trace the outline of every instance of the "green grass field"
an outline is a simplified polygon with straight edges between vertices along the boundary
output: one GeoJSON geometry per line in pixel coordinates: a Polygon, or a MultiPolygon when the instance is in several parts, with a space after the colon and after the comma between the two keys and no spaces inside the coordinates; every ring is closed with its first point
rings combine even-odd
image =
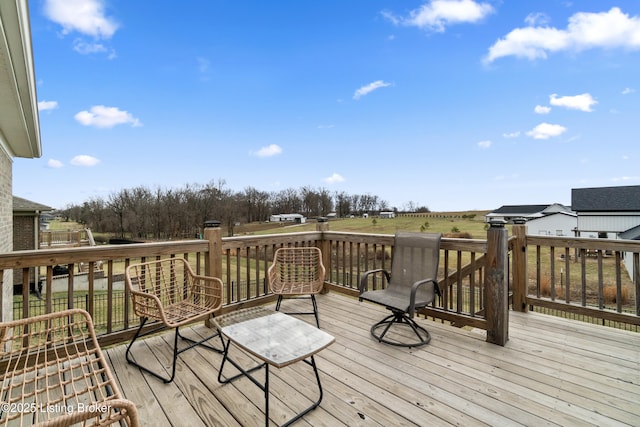
{"type": "MultiPolygon", "coordinates": [[[[487,225],[484,221],[484,215],[489,211],[465,211],[463,212],[435,212],[431,213],[402,215],[392,219],[376,218],[378,217],[331,219],[329,223],[329,230],[334,231],[385,234],[393,234],[399,230],[408,231],[439,232],[444,234],[451,233],[468,233],[473,239],[485,239],[487,225]]],[[[303,224],[260,222],[240,225],[234,228],[234,235],[252,235],[275,234],[295,232],[315,231],[317,224],[315,219],[303,224]]],[[[50,231],[63,230],[74,230],[83,229],[82,225],[72,222],[66,222],[54,220],[50,222],[49,227],[50,231]]],[[[102,233],[98,230],[92,230],[95,238],[101,237],[107,240],[110,236],[106,233],[102,233]]],[[[226,235],[225,229],[222,235],[226,235]]]]}
{"type": "MultiPolygon", "coordinates": [[[[391,219],[371,217],[367,218],[355,218],[333,219],[329,221],[329,229],[333,231],[386,234],[393,234],[399,230],[409,231],[438,232],[445,234],[450,233],[468,233],[472,238],[481,239],[486,238],[486,224],[483,217],[488,211],[470,211],[468,212],[450,212],[404,215],[391,219]]],[[[315,221],[311,221],[305,224],[294,225],[289,223],[266,223],[242,225],[235,229],[236,235],[258,234],[269,234],[295,232],[314,231],[317,225],[315,221]]]]}

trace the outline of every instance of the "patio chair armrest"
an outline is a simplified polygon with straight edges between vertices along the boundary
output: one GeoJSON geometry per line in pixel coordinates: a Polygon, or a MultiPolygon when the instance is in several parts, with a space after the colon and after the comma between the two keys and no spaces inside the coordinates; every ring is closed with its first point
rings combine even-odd
{"type": "Polygon", "coordinates": [[[277,293],[280,289],[276,287],[277,279],[276,263],[274,261],[268,268],[266,277],[267,277],[269,289],[272,293],[277,293]]]}
{"type": "Polygon", "coordinates": [[[194,275],[193,277],[193,283],[191,287],[191,298],[203,298],[208,299],[208,305],[212,308],[216,310],[220,308],[222,304],[222,295],[223,283],[221,279],[212,276],[194,275]]]}
{"type": "Polygon", "coordinates": [[[359,287],[359,293],[361,294],[366,291],[368,290],[367,280],[370,275],[382,272],[387,280],[387,284],[390,280],[390,274],[387,270],[380,268],[382,269],[367,270],[369,271],[364,272],[360,280],[359,287]]]}
{"type": "Polygon", "coordinates": [[[140,421],[138,415],[137,408],[133,402],[127,399],[123,398],[119,398],[117,399],[109,399],[106,403],[112,412],[115,408],[124,416],[128,426],[136,427],[140,426],[140,421]]]}
{"type": "Polygon", "coordinates": [[[122,420],[126,421],[126,426],[139,427],[140,423],[136,406],[132,401],[122,398],[110,399],[101,402],[88,404],[84,407],[82,411],[74,411],[60,417],[48,420],[38,425],[63,427],[70,427],[78,425],[106,425],[117,424],[122,425],[122,420]],[[98,421],[97,417],[109,413],[103,420],[98,421]]]}
{"type": "Polygon", "coordinates": [[[134,311],[137,316],[155,319],[159,319],[166,323],[163,306],[161,300],[155,295],[151,293],[132,289],[130,291],[134,304],[134,311]]]}
{"type": "Polygon", "coordinates": [[[436,280],[431,278],[429,279],[424,279],[416,282],[412,285],[410,295],[410,303],[408,312],[409,318],[413,318],[415,311],[415,299],[418,288],[428,283],[432,283],[434,288],[434,294],[440,295],[439,288],[438,284],[436,280]]]}

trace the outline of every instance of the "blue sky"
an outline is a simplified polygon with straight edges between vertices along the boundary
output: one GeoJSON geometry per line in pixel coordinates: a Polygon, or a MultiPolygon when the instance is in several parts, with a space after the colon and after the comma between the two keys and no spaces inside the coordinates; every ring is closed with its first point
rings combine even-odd
{"type": "Polygon", "coordinates": [[[222,180],[234,192],[250,187],[270,192],[305,186],[350,194],[373,194],[401,209],[410,203],[436,211],[498,208],[502,205],[559,203],[570,204],[571,188],[640,184],[640,2],[599,0],[474,0],[388,1],[377,0],[269,1],[213,0],[157,1],[103,0],[30,0],[30,10],[43,154],[39,159],[15,159],[13,181],[15,195],[58,208],[139,186],[167,189],[222,180]]]}

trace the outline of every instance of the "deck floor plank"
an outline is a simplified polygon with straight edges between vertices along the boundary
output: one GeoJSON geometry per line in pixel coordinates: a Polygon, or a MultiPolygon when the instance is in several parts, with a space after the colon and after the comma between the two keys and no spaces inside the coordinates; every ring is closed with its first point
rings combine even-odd
{"type": "MultiPolygon", "coordinates": [[[[395,426],[486,425],[639,426],[640,422],[640,334],[534,313],[510,313],[510,339],[504,347],[486,343],[484,331],[452,327],[439,321],[420,320],[432,334],[432,341],[426,346],[409,349],[378,343],[369,333],[370,326],[388,313],[384,308],[333,292],[318,296],[321,327],[336,338],[336,342],[316,355],[324,393],[322,405],[299,421],[295,426],[395,426]]],[[[137,403],[144,425],[194,426],[199,425],[260,426],[264,424],[264,393],[246,378],[226,385],[218,384],[217,377],[222,355],[199,347],[181,354],[175,383],[165,384],[130,365],[124,359],[124,345],[106,351],[124,396],[137,403]]],[[[280,369],[271,368],[270,426],[281,423],[316,398],[317,391],[311,368],[302,362],[280,369]]],[[[152,350],[146,355],[135,352],[145,362],[163,366],[169,355],[170,334],[148,338],[142,344],[152,350]]],[[[249,365],[256,360],[237,349],[232,352],[237,360],[249,365]]],[[[305,300],[293,300],[282,311],[304,309],[305,300]]],[[[190,333],[205,333],[204,325],[195,325],[190,333]]],[[[300,316],[313,324],[311,316],[300,316]]]]}
{"type": "MultiPolygon", "coordinates": [[[[516,419],[531,425],[543,425],[545,420],[535,415],[535,411],[525,409],[533,404],[529,399],[523,400],[514,395],[510,400],[519,400],[518,407],[501,402],[502,395],[511,393],[509,389],[501,389],[495,386],[489,387],[487,382],[476,377],[480,371],[477,365],[466,372],[453,369],[449,359],[449,355],[435,355],[430,351],[435,347],[428,346],[404,352],[399,352],[388,346],[376,346],[383,352],[379,354],[370,348],[371,342],[377,343],[369,334],[363,336],[361,332],[357,332],[352,338],[352,346],[360,346],[359,351],[385,364],[383,375],[403,385],[403,389],[400,392],[405,399],[425,399],[431,411],[450,422],[451,414],[461,415],[460,408],[465,408],[463,414],[468,418],[455,421],[463,424],[483,422],[489,425],[505,425],[516,419]],[[492,410],[487,410],[486,405],[491,405],[492,410]]],[[[472,338],[472,345],[490,345],[472,338]]],[[[422,321],[432,331],[432,322],[422,321]]],[[[375,366],[382,365],[378,362],[375,366]]]]}

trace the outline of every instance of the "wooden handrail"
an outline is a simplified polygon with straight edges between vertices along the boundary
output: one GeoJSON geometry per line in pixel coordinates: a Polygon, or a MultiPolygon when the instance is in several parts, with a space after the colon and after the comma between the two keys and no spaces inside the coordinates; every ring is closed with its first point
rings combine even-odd
{"type": "MultiPolygon", "coordinates": [[[[361,273],[370,268],[390,267],[390,259],[393,249],[393,235],[329,231],[329,223],[320,223],[315,231],[310,232],[232,237],[221,237],[219,228],[205,229],[205,239],[86,247],[70,247],[0,253],[0,277],[10,280],[3,272],[12,270],[17,283],[33,282],[35,287],[42,282],[43,303],[23,285],[22,297],[15,300],[23,306],[16,316],[30,316],[35,308],[30,308],[30,304],[42,304],[42,310],[48,312],[81,304],[74,299],[81,286],[87,286],[87,308],[96,319],[101,339],[113,343],[126,339],[137,322],[132,316],[128,296],[120,285],[125,266],[134,261],[171,256],[186,256],[198,272],[210,274],[222,278],[225,285],[225,300],[223,312],[272,300],[265,281],[266,270],[276,248],[283,246],[316,246],[321,248],[326,269],[326,289],[354,294],[361,273]],[[79,263],[94,265],[100,262],[104,266],[102,271],[77,272],[79,263]],[[57,265],[69,268],[69,276],[54,276],[51,269],[57,265]],[[63,289],[55,295],[59,283],[63,283],[63,289]],[[102,309],[102,297],[107,299],[102,309]]],[[[640,276],[639,265],[640,242],[585,238],[575,238],[526,235],[526,227],[516,225],[504,251],[511,257],[511,266],[503,269],[509,289],[504,291],[512,295],[514,309],[547,308],[579,313],[636,325],[640,324],[640,276]],[[592,307],[565,294],[562,300],[545,295],[540,290],[546,274],[560,278],[559,267],[574,274],[580,269],[585,257],[574,257],[588,251],[599,254],[592,263],[607,266],[626,253],[634,254],[630,264],[636,266],[629,297],[636,309],[629,313],[606,307],[592,307]],[[548,262],[548,252],[555,254],[548,262]],[[606,258],[605,253],[611,252],[614,256],[606,258]],[[565,257],[560,261],[556,260],[560,255],[565,257]]],[[[439,277],[444,297],[421,313],[460,326],[467,325],[482,329],[493,328],[486,320],[487,314],[496,315],[493,298],[487,298],[487,292],[495,292],[496,283],[492,280],[487,281],[490,253],[495,250],[488,240],[443,238],[441,242],[442,257],[439,277]]],[[[571,292],[575,289],[573,281],[563,276],[563,283],[553,289],[559,296],[567,286],[571,292]]],[[[619,295],[628,281],[618,265],[617,291],[619,295]]],[[[600,279],[600,293],[606,286],[606,279],[600,279]]],[[[5,303],[0,310],[6,310],[10,305],[5,303]]]]}

